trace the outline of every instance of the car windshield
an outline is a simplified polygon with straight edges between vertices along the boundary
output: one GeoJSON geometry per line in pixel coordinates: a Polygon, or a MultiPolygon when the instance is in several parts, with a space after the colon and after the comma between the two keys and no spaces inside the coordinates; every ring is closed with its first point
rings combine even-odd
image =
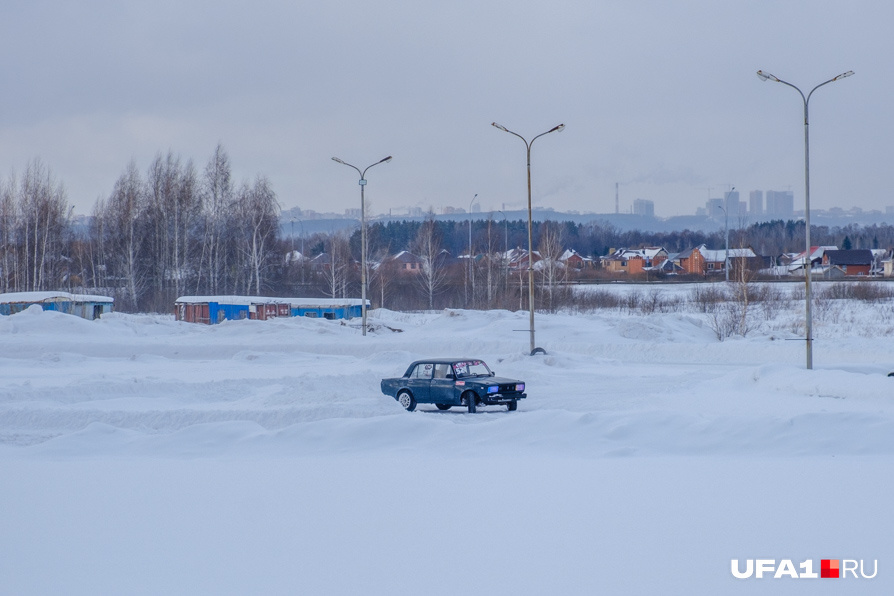
{"type": "Polygon", "coordinates": [[[484,376],[491,376],[491,371],[483,361],[477,360],[454,362],[453,367],[457,378],[484,376]]]}

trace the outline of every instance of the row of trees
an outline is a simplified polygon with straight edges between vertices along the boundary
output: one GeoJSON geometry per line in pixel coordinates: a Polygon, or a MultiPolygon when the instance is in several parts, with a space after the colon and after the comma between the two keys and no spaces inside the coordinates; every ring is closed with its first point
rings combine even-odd
{"type": "Polygon", "coordinates": [[[132,161],[120,175],[108,197],[97,200],[87,226],[75,227],[63,187],[40,161],[31,162],[20,180],[14,173],[0,188],[0,289],[5,292],[68,289],[81,289],[113,295],[120,310],[169,311],[175,297],[185,294],[260,293],[272,285],[274,273],[282,261],[278,235],[279,204],[268,180],[262,176],[237,186],[232,180],[230,160],[224,148],[219,145],[201,173],[190,160],[185,162],[171,152],[157,155],[144,175],[132,161]]]}
{"type": "MultiPolygon", "coordinates": [[[[172,153],[158,154],[144,172],[130,162],[115,182],[111,194],[96,201],[92,214],[80,224],[74,219],[63,187],[40,160],[31,161],[20,176],[14,173],[0,183],[0,292],[67,289],[112,295],[119,310],[169,312],[176,296],[191,294],[245,294],[319,297],[356,297],[360,295],[360,231],[316,235],[301,240],[308,253],[297,260],[289,249],[295,239],[280,236],[278,201],[269,181],[261,175],[250,182],[234,183],[229,156],[219,145],[202,169],[172,153]]],[[[431,218],[421,222],[372,222],[367,237],[369,295],[374,305],[397,309],[461,307],[527,309],[527,270],[509,271],[506,250],[527,245],[527,221],[515,220],[437,221],[431,218]],[[409,275],[393,257],[405,249],[419,258],[419,267],[409,275]],[[473,259],[455,259],[469,253],[470,224],[473,259]]],[[[534,222],[534,245],[543,259],[537,270],[538,307],[551,308],[561,304],[561,287],[569,272],[559,264],[559,256],[569,247],[590,258],[607,254],[612,248],[661,246],[674,253],[702,244],[716,249],[724,245],[723,232],[705,233],[686,230],[672,233],[622,232],[608,223],[534,222]]],[[[803,250],[804,223],[776,221],[756,224],[733,231],[731,246],[752,246],[759,254],[772,255],[803,250]]],[[[894,246],[894,225],[834,228],[814,227],[811,234],[816,244],[870,248],[894,246]]]]}
{"type": "Polygon", "coordinates": [[[0,181],[0,274],[0,288],[3,292],[14,291],[34,291],[57,285],[67,274],[66,254],[70,245],[69,224],[71,213],[63,187],[55,179],[47,167],[37,159],[30,163],[21,177],[13,174],[5,181],[0,181]]]}
{"type": "MultiPolygon", "coordinates": [[[[535,221],[532,232],[535,251],[540,244],[543,231],[558,235],[565,248],[574,248],[583,255],[594,257],[608,255],[612,249],[650,246],[663,247],[671,253],[683,251],[704,244],[713,249],[724,248],[725,234],[722,226],[712,232],[687,230],[668,232],[650,232],[639,230],[623,231],[608,222],[598,221],[584,224],[575,222],[535,221]]],[[[775,221],[730,227],[730,247],[752,247],[758,255],[777,256],[787,252],[804,251],[805,235],[804,221],[775,221]]],[[[811,226],[811,240],[814,245],[833,245],[842,248],[894,248],[894,226],[885,224],[866,226],[852,224],[845,226],[811,226]]],[[[483,251],[489,234],[495,237],[500,250],[508,250],[518,246],[527,248],[527,221],[483,218],[472,221],[473,252],[483,251]]],[[[421,224],[417,221],[393,221],[385,223],[374,223],[369,226],[370,245],[373,251],[383,249],[405,249],[411,244],[421,224]]],[[[456,256],[469,251],[469,220],[438,220],[436,223],[443,247],[456,256]]],[[[358,235],[352,239],[352,249],[359,251],[360,240],[358,235]]]]}

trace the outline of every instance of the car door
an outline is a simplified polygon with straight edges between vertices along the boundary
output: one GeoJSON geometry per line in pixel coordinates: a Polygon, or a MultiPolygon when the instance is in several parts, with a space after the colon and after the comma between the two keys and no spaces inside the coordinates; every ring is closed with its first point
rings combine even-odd
{"type": "Polygon", "coordinates": [[[430,388],[430,401],[434,403],[452,405],[457,405],[458,401],[455,398],[455,381],[450,363],[436,363],[434,366],[433,377],[430,388]]]}
{"type": "Polygon", "coordinates": [[[431,382],[434,366],[432,363],[418,363],[411,372],[407,382],[408,387],[412,393],[417,403],[431,403],[430,396],[430,390],[431,382]]]}

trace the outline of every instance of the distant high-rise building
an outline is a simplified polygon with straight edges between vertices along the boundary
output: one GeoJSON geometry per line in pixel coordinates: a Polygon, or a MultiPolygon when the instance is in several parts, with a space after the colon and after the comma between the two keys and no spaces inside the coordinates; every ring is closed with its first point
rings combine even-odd
{"type": "Polygon", "coordinates": [[[707,201],[706,207],[707,216],[717,218],[723,217],[723,210],[726,208],[724,203],[724,199],[718,198],[712,198],[707,201]]]}
{"type": "Polygon", "coordinates": [[[733,190],[728,192],[724,193],[724,197],[725,203],[724,208],[727,209],[730,217],[737,217],[741,215],[745,215],[746,207],[745,203],[740,201],[740,196],[738,191],[733,190]]]}
{"type": "Polygon", "coordinates": [[[635,199],[633,206],[634,214],[639,215],[654,217],[654,202],[650,200],[642,199],[635,199]]]}
{"type": "Polygon", "coordinates": [[[757,190],[752,190],[749,195],[749,214],[755,216],[761,216],[764,214],[763,191],[757,190]]]}
{"type": "Polygon", "coordinates": [[[766,193],[766,215],[772,217],[784,219],[792,218],[794,213],[794,200],[792,191],[776,191],[768,190],[766,193]]]}

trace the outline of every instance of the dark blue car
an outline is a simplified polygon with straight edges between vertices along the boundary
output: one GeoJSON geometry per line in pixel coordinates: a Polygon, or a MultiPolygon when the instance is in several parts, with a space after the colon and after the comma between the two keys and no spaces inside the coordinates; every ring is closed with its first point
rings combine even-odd
{"type": "Polygon", "coordinates": [[[447,410],[454,406],[465,406],[473,414],[480,405],[505,405],[510,412],[517,409],[518,400],[526,398],[524,381],[495,376],[483,360],[471,358],[435,358],[413,362],[402,377],[382,379],[381,388],[383,393],[394,398],[408,411],[413,411],[418,403],[433,403],[441,410],[447,410]]]}

